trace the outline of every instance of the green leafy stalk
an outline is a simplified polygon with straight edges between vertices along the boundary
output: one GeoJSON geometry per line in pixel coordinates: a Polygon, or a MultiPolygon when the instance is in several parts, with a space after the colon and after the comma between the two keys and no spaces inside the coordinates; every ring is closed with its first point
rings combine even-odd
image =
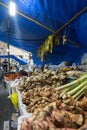
{"type": "Polygon", "coordinates": [[[86,85],[81,88],[80,89],[77,93],[74,94],[76,95],[73,95],[73,98],[76,98],[80,95],[81,98],[82,94],[87,87],[87,85],[86,85]]]}
{"type": "Polygon", "coordinates": [[[72,90],[73,90],[74,87],[75,89],[75,84],[74,86],[70,86],[66,88],[63,88],[61,91],[60,97],[61,97],[66,93],[67,93],[72,90]]]}
{"type": "Polygon", "coordinates": [[[57,88],[57,90],[62,90],[64,88],[71,87],[69,86],[76,85],[78,82],[79,84],[85,80],[83,79],[87,79],[87,73],[85,74],[83,75],[85,76],[83,76],[78,79],[67,84],[63,85],[62,86],[57,88]]]}
{"type": "Polygon", "coordinates": [[[83,75],[78,79],[65,85],[60,86],[62,87],[57,88],[58,91],[60,91],[60,98],[61,96],[63,100],[64,98],[64,101],[69,101],[70,99],[68,98],[72,97],[77,100],[82,96],[87,88],[87,73],[86,73],[83,75]]]}
{"type": "Polygon", "coordinates": [[[80,98],[84,93],[84,91],[82,91],[76,98],[75,96],[75,100],[81,99],[80,98]]]}
{"type": "Polygon", "coordinates": [[[85,81],[78,86],[73,89],[66,94],[71,95],[72,95],[76,93],[77,91],[77,94],[79,90],[83,87],[85,87],[83,86],[87,84],[87,81],[85,81]]]}

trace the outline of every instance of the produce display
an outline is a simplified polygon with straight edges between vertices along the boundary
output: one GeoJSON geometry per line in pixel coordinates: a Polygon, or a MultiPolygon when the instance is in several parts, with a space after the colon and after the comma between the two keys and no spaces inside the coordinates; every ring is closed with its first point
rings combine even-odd
{"type": "Polygon", "coordinates": [[[66,71],[67,77],[70,77],[76,79],[74,78],[79,78],[83,73],[84,75],[84,72],[80,70],[69,70],[71,71],[66,71]]]}
{"type": "Polygon", "coordinates": [[[58,70],[56,71],[49,70],[45,68],[43,71],[39,70],[35,70],[30,77],[26,78],[23,79],[25,80],[22,80],[21,84],[18,85],[18,89],[22,92],[22,101],[25,105],[26,103],[27,112],[31,113],[35,113],[43,109],[45,106],[54,101],[57,99],[58,99],[58,91],[56,91],[56,88],[63,84],[64,84],[65,80],[67,76],[65,72],[63,72],[59,73],[58,70]]]}
{"type": "Polygon", "coordinates": [[[21,126],[20,130],[86,130],[87,128],[87,97],[86,97],[87,95],[86,95],[79,101],[72,101],[72,98],[71,101],[67,104],[68,103],[64,103],[60,100],[57,100],[57,102],[52,103],[45,107],[43,111],[39,112],[31,118],[31,117],[27,118],[26,117],[21,125],[21,126]]]}
{"type": "Polygon", "coordinates": [[[22,76],[18,73],[14,73],[16,74],[6,74],[4,77],[5,80],[9,81],[14,80],[19,77],[22,76]]]}
{"type": "Polygon", "coordinates": [[[87,73],[82,72],[82,71],[72,70],[68,71],[62,70],[62,71],[59,69],[54,71],[47,68],[43,68],[43,70],[39,69],[35,69],[33,73],[28,77],[22,77],[22,79],[17,88],[21,93],[22,95],[22,101],[25,105],[26,103],[26,109],[28,113],[33,113],[33,115],[31,119],[30,117],[24,118],[24,119],[21,125],[20,130],[66,130],[83,130],[87,129],[87,80],[86,82],[87,77],[87,73]],[[74,77],[72,76],[79,78],[69,83],[66,82],[68,77],[74,77]]]}
{"type": "Polygon", "coordinates": [[[26,71],[20,70],[19,72],[13,73],[10,74],[10,73],[4,75],[4,79],[7,81],[9,81],[14,80],[23,76],[28,76],[28,73],[26,71]]]}

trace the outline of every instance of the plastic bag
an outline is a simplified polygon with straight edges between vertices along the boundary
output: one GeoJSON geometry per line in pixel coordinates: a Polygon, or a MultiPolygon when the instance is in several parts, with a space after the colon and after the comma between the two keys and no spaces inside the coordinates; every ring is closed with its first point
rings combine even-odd
{"type": "Polygon", "coordinates": [[[16,93],[14,93],[11,95],[7,97],[10,98],[10,99],[12,103],[17,110],[18,106],[18,94],[16,93]]]}
{"type": "Polygon", "coordinates": [[[81,61],[82,66],[83,65],[87,65],[87,53],[84,53],[82,56],[81,61]]]}

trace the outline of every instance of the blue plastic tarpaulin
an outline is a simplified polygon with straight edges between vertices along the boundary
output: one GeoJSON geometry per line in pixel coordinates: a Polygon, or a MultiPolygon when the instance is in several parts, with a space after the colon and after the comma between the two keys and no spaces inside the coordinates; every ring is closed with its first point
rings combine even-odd
{"type": "Polygon", "coordinates": [[[18,57],[14,55],[0,55],[0,58],[11,58],[18,62],[20,63],[18,64],[24,65],[28,64],[28,61],[19,57],[18,57]]]}
{"type": "MultiPolygon", "coordinates": [[[[10,17],[10,31],[9,44],[10,44],[19,48],[29,51],[33,53],[33,59],[35,64],[38,65],[43,63],[40,60],[37,56],[37,52],[38,48],[50,34],[52,34],[62,26],[70,19],[75,15],[81,10],[86,7],[87,7],[87,0],[80,0],[78,3],[78,0],[15,0],[17,12],[15,17],[10,17]]],[[[66,45],[62,45],[62,40],[60,41],[60,45],[55,47],[52,54],[47,55],[45,63],[49,64],[58,64],[63,61],[69,61],[77,63],[81,63],[81,57],[86,51],[87,53],[87,11],[83,13],[75,20],[70,24],[69,24],[67,28],[63,30],[60,34],[62,35],[66,34],[67,38],[71,40],[78,43],[81,47],[81,48],[76,47],[76,46],[69,42],[66,43],[66,45]]],[[[9,13],[7,8],[9,4],[10,0],[0,0],[0,40],[7,42],[8,26],[8,17],[9,13]]]]}

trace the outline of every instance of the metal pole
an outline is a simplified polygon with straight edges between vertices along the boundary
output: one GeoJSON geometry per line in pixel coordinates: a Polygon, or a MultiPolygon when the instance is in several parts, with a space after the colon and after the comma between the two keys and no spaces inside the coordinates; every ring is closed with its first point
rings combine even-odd
{"type": "MultiPolygon", "coordinates": [[[[1,66],[1,57],[0,59],[0,68],[1,66]]],[[[1,49],[0,51],[0,57],[1,55],[1,49]]]]}
{"type": "Polygon", "coordinates": [[[10,50],[9,45],[10,33],[10,16],[8,14],[8,24],[7,37],[7,48],[8,60],[8,71],[10,71],[10,55],[9,48],[10,50]]]}
{"type": "MultiPolygon", "coordinates": [[[[2,53],[1,53],[3,48],[0,48],[0,57],[2,53]]],[[[0,58],[0,68],[1,66],[1,56],[0,58]]]]}
{"type": "Polygon", "coordinates": [[[78,17],[83,13],[86,11],[87,11],[87,6],[85,7],[81,10],[75,15],[67,22],[54,33],[54,34],[58,34],[65,28],[78,17]]]}

